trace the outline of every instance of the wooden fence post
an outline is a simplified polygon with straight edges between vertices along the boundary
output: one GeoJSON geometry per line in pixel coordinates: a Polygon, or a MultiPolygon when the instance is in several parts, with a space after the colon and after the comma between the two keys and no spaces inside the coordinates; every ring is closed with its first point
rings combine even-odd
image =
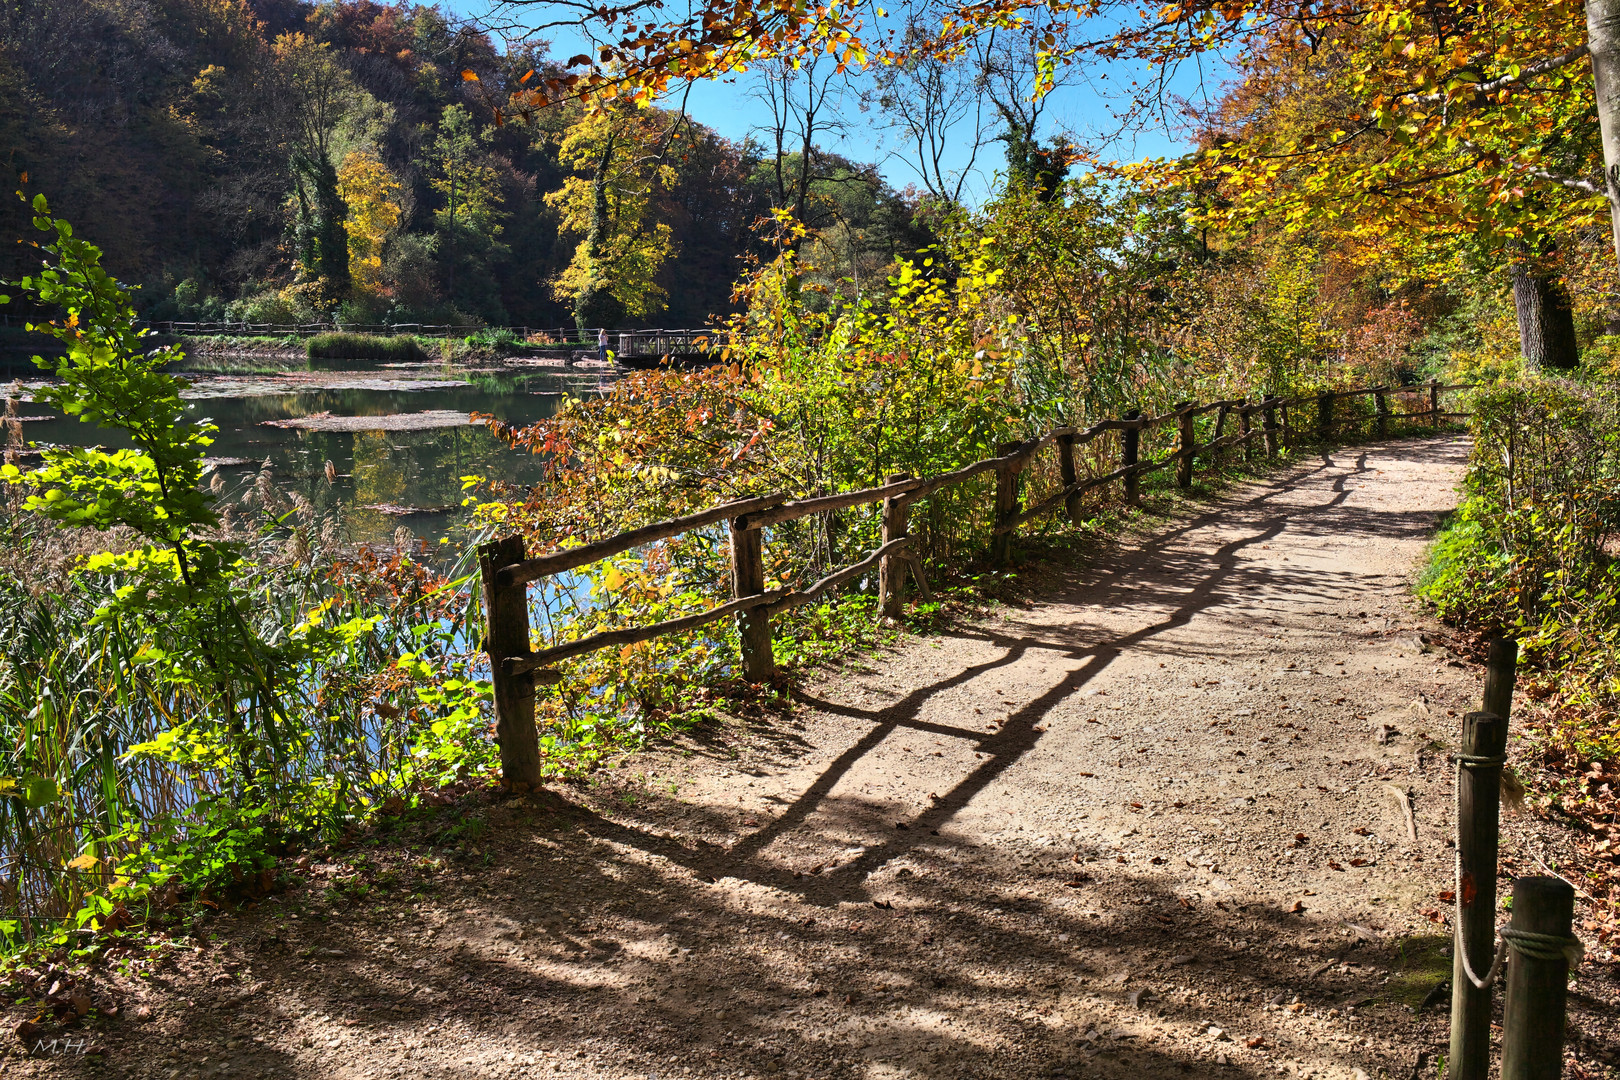
{"type": "MultiPolygon", "coordinates": [[[[997,483],[994,521],[998,526],[1017,516],[1019,509],[1019,474],[1025,464],[1021,461],[998,467],[996,471],[997,483]]],[[[994,537],[992,544],[992,562],[998,566],[1010,565],[1012,555],[1013,535],[1010,530],[994,537]]],[[[1023,445],[1020,441],[1001,443],[996,450],[997,457],[1004,457],[1015,452],[1023,445]]]]}
{"type": "MultiPolygon", "coordinates": [[[[1140,436],[1140,428],[1128,428],[1121,433],[1123,446],[1121,465],[1127,467],[1137,465],[1139,458],[1140,436]]],[[[1124,503],[1128,506],[1135,506],[1139,504],[1139,473],[1131,472],[1124,477],[1124,503]]],[[[1131,409],[1125,413],[1123,419],[1128,420],[1135,420],[1141,417],[1140,409],[1131,409]]]]}
{"type": "MultiPolygon", "coordinates": [[[[744,676],[750,683],[767,683],[775,673],[769,614],[762,608],[755,608],[738,614],[740,647],[744,676]]],[[[765,592],[762,530],[741,528],[741,519],[733,519],[730,526],[734,587],[734,596],[739,599],[765,592]]]]}
{"type": "Polygon", "coordinates": [[[1379,438],[1387,438],[1389,431],[1389,409],[1386,395],[1387,387],[1381,386],[1375,389],[1376,415],[1377,430],[1379,438]]]}
{"type": "Polygon", "coordinates": [[[1277,409],[1276,398],[1269,399],[1263,412],[1263,424],[1266,452],[1269,457],[1276,457],[1279,451],[1278,436],[1277,409]]]}
{"type": "Polygon", "coordinates": [[[1506,970],[1501,1080],[1556,1080],[1561,1076],[1570,957],[1564,950],[1577,944],[1571,936],[1574,889],[1558,877],[1530,876],[1514,880],[1512,917],[1504,935],[1513,951],[1506,970]]]}
{"type": "MultiPolygon", "coordinates": [[[[1076,483],[1078,476],[1075,454],[1075,441],[1073,435],[1063,435],[1057,440],[1060,468],[1060,479],[1066,489],[1076,483]]],[[[1065,501],[1065,510],[1072,524],[1079,527],[1082,523],[1082,498],[1079,492],[1069,494],[1065,501]]]]}
{"type": "Polygon", "coordinates": [[[1177,408],[1183,410],[1179,418],[1179,433],[1177,471],[1177,484],[1180,489],[1189,489],[1192,485],[1194,457],[1196,448],[1195,431],[1195,419],[1192,413],[1194,402],[1184,402],[1177,408]]]}
{"type": "Polygon", "coordinates": [[[1500,776],[1507,736],[1507,719],[1489,711],[1471,712],[1464,717],[1461,747],[1457,760],[1457,855],[1460,866],[1456,915],[1458,944],[1453,965],[1449,1076],[1453,1080],[1484,1080],[1489,1072],[1492,987],[1476,988],[1464,969],[1465,961],[1483,979],[1491,967],[1494,955],[1500,776]]]}
{"type": "MultiPolygon", "coordinates": [[[[1224,427],[1232,406],[1223,403],[1218,409],[1211,442],[1217,442],[1223,437],[1224,427]]],[[[1230,456],[1229,451],[1224,448],[1213,452],[1210,462],[1211,468],[1218,468],[1222,460],[1229,460],[1230,456]]]]}
{"type": "Polygon", "coordinates": [[[1429,401],[1432,426],[1438,431],[1441,421],[1439,402],[1439,384],[1437,378],[1431,378],[1429,386],[1429,401]]]}
{"type": "Polygon", "coordinates": [[[1246,402],[1240,409],[1240,432],[1244,437],[1242,444],[1244,460],[1247,463],[1252,462],[1254,455],[1253,441],[1249,437],[1252,433],[1252,414],[1246,402]]]}
{"type": "MultiPolygon", "coordinates": [[[[904,583],[908,565],[907,552],[902,551],[885,556],[879,564],[879,609],[881,617],[898,620],[903,612],[904,583]]],[[[885,545],[908,534],[908,520],[909,500],[903,495],[884,498],[881,511],[881,542],[885,545]]],[[[888,485],[911,479],[908,473],[894,473],[884,479],[888,485]]]]}
{"type": "Polygon", "coordinates": [[[525,560],[523,537],[514,536],[484,544],[478,549],[487,627],[485,648],[490,660],[497,734],[504,785],[515,792],[540,786],[542,778],[535,719],[533,674],[508,675],[505,660],[527,657],[531,650],[526,586],[502,587],[496,577],[501,568],[525,560]]]}
{"type": "Polygon", "coordinates": [[[1335,398],[1333,393],[1325,392],[1318,395],[1318,442],[1327,443],[1331,441],[1333,426],[1333,409],[1335,398]]]}
{"type": "Polygon", "coordinates": [[[1498,637],[1490,639],[1483,694],[1482,709],[1508,720],[1511,712],[1516,679],[1516,664],[1518,656],[1518,647],[1514,639],[1498,637]]]}

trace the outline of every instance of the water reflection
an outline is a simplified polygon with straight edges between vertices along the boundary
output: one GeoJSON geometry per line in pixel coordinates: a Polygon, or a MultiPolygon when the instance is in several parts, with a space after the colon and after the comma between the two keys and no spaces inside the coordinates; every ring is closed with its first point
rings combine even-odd
{"type": "MultiPolygon", "coordinates": [[[[238,496],[254,480],[263,462],[269,460],[277,486],[285,492],[301,491],[323,511],[341,504],[354,540],[386,540],[402,523],[428,541],[442,537],[460,512],[461,477],[472,474],[527,484],[540,478],[541,460],[501,444],[481,425],[406,431],[304,431],[265,424],[327,412],[335,416],[382,417],[433,410],[488,413],[511,423],[528,423],[555,414],[565,385],[557,377],[485,378],[474,384],[424,374],[398,378],[379,371],[301,372],[269,376],[191,376],[186,396],[195,416],[211,420],[220,430],[209,453],[226,484],[226,497],[238,496]],[[325,462],[335,465],[336,482],[327,482],[325,462]]],[[[117,446],[118,435],[65,419],[44,404],[30,404],[22,411],[37,417],[24,425],[27,440],[44,444],[117,446]]],[[[595,380],[574,380],[566,387],[575,393],[592,389],[595,380]]]]}

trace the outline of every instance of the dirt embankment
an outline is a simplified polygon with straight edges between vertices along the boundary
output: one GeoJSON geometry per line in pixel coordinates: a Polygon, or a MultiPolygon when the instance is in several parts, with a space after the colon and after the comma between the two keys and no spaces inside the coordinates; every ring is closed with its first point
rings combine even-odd
{"type": "MultiPolygon", "coordinates": [[[[1205,511],[1106,550],[1087,566],[1041,568],[1033,602],[961,630],[918,638],[808,686],[790,723],[733,723],[684,745],[637,756],[581,789],[473,806],[437,825],[436,841],[467,840],[472,852],[456,861],[402,844],[368,853],[369,871],[317,865],[313,883],[214,926],[215,939],[120,989],[122,1011],[95,1033],[99,1057],[6,1060],[7,1075],[355,1077],[822,1078],[1337,1077],[1431,1077],[1448,1028],[1437,984],[1449,974],[1445,891],[1452,875],[1451,763],[1460,715],[1478,701],[1480,674],[1449,655],[1410,597],[1409,580],[1438,515],[1453,505],[1466,447],[1437,440],[1343,450],[1224,494],[1205,511]]],[[[1614,958],[1590,957],[1571,988],[1571,1076],[1603,1076],[1619,1054],[1614,958]]],[[[1504,878],[1556,863],[1563,837],[1544,821],[1517,818],[1504,832],[1504,878]]]]}

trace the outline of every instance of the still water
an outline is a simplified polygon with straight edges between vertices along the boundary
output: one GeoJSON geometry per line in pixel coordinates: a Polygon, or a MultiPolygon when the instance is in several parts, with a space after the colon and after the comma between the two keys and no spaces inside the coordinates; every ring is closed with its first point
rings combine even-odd
{"type": "MultiPolygon", "coordinates": [[[[601,387],[600,376],[541,373],[467,379],[431,366],[420,370],[294,370],[271,375],[183,374],[189,385],[184,395],[194,416],[219,426],[209,460],[225,481],[227,499],[236,497],[254,482],[264,462],[269,462],[275,484],[283,492],[301,491],[323,511],[340,507],[352,540],[385,541],[403,524],[427,541],[443,536],[461,513],[462,476],[473,475],[522,484],[539,479],[541,459],[509,448],[481,425],[461,424],[417,430],[387,430],[389,417],[428,411],[487,414],[518,425],[554,415],[564,393],[591,393],[601,387]],[[322,414],[337,418],[374,418],[378,427],[368,428],[364,419],[345,424],[355,430],[301,430],[275,424],[322,414]],[[337,480],[328,483],[326,462],[332,462],[337,480]]],[[[45,445],[120,445],[119,435],[70,420],[46,405],[25,400],[38,379],[23,380],[24,438],[45,445]]]]}

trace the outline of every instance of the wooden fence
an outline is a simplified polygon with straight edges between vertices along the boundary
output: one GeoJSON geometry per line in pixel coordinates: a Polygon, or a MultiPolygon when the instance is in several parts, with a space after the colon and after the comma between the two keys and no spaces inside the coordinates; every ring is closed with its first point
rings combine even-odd
{"type": "Polygon", "coordinates": [[[533,706],[536,685],[561,679],[552,664],[599,649],[624,646],[693,629],[730,617],[738,618],[743,673],[750,681],[764,682],[774,674],[771,615],[812,601],[876,569],[882,615],[900,615],[904,577],[909,570],[925,599],[928,588],[919,557],[909,550],[908,507],[929,494],[993,471],[996,479],[991,557],[1000,566],[1011,560],[1013,537],[1020,527],[1060,508],[1078,524],[1083,494],[1119,482],[1124,503],[1136,504],[1142,476],[1174,466],[1177,487],[1190,488],[1199,457],[1216,464],[1220,452],[1240,449],[1247,462],[1305,440],[1289,414],[1299,404],[1316,405],[1315,439],[1327,442],[1343,424],[1335,419],[1337,402],[1365,394],[1373,396],[1372,433],[1387,438],[1393,422],[1420,422],[1437,430],[1444,420],[1468,415],[1441,410],[1441,393],[1465,388],[1432,382],[1399,388],[1382,386],[1299,397],[1188,403],[1151,418],[1132,413],[1083,428],[1063,427],[1028,441],[1003,443],[995,456],[931,478],[891,475],[883,485],[851,492],[796,498],[782,492],[732,502],[581,545],[529,558],[518,535],[494,541],[479,550],[488,629],[485,647],[490,658],[503,779],[517,789],[538,785],[542,776],[533,706]],[[729,528],[734,597],[705,611],[644,626],[607,631],[540,650],[531,649],[526,585],[648,544],[723,523],[729,528]],[[805,516],[881,502],[881,542],[873,552],[803,588],[765,589],[764,529],[805,516]],[[1062,488],[1033,506],[1021,506],[1019,475],[1048,447],[1056,447],[1062,488]],[[1118,466],[1097,476],[1079,477],[1075,449],[1116,430],[1122,433],[1118,466]],[[1156,460],[1140,457],[1142,432],[1167,426],[1177,430],[1177,449],[1156,460]],[[1400,393],[1425,395],[1427,408],[1393,412],[1389,399],[1400,393]],[[1196,417],[1216,414],[1210,441],[1196,442],[1196,417]]]}
{"type": "MultiPolygon", "coordinates": [[[[179,336],[227,335],[248,336],[312,336],[337,332],[363,333],[386,336],[401,335],[444,338],[456,338],[484,333],[507,332],[538,347],[596,349],[600,332],[598,328],[494,327],[480,327],[440,324],[337,324],[331,323],[285,324],[237,322],[153,321],[140,324],[154,332],[179,336]]],[[[618,355],[631,357],[702,352],[721,348],[728,335],[711,329],[649,329],[608,332],[609,345],[618,355]]],[[[0,325],[13,325],[12,316],[0,315],[0,325]]],[[[15,326],[27,320],[18,319],[15,326]]]]}

